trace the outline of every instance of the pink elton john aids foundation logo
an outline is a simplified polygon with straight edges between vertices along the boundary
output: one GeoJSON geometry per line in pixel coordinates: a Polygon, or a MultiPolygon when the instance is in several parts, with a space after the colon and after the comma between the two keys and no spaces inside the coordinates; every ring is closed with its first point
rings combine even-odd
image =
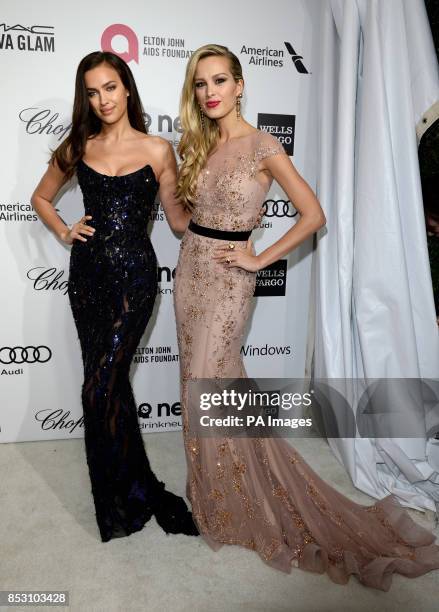
{"type": "Polygon", "coordinates": [[[101,38],[101,47],[103,51],[110,51],[116,54],[127,63],[133,60],[137,63],[139,62],[139,48],[137,35],[129,26],[122,24],[114,24],[107,27],[104,31],[101,38]],[[112,45],[113,39],[117,36],[122,36],[126,41],[126,50],[121,52],[115,50],[112,45]]]}

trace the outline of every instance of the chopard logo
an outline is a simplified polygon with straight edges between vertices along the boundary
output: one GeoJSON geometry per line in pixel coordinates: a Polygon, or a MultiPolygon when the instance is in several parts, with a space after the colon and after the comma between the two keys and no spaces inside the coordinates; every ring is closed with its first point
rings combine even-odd
{"type": "Polygon", "coordinates": [[[21,347],[17,346],[13,347],[0,347],[0,363],[10,365],[8,364],[39,363],[45,363],[50,360],[52,353],[51,349],[43,345],[36,347],[31,346],[21,347]]]}
{"type": "Polygon", "coordinates": [[[35,419],[41,423],[41,430],[60,429],[58,430],[67,429],[72,434],[77,427],[82,428],[84,425],[84,417],[82,416],[75,420],[70,417],[70,411],[68,410],[64,412],[61,408],[54,411],[50,409],[45,409],[35,413],[35,419]]]}
{"type": "Polygon", "coordinates": [[[34,267],[27,272],[27,278],[33,282],[33,288],[37,291],[47,290],[60,291],[66,295],[68,290],[68,280],[61,280],[64,275],[64,270],[58,270],[54,268],[34,267]]]}
{"type": "MultiPolygon", "coordinates": [[[[31,135],[49,135],[58,136],[58,140],[62,140],[71,129],[70,119],[60,119],[59,113],[47,108],[29,107],[19,111],[19,120],[24,123],[26,132],[31,135]]],[[[161,134],[171,135],[175,133],[179,134],[183,132],[181,125],[179,116],[173,117],[167,114],[160,114],[156,116],[144,113],[144,118],[145,126],[149,131],[153,130],[161,134]]],[[[174,138],[174,145],[179,141],[174,138]]]]}
{"type": "Polygon", "coordinates": [[[66,125],[59,120],[59,113],[51,111],[50,109],[43,109],[41,110],[35,107],[30,107],[24,109],[19,112],[19,118],[25,125],[26,132],[29,134],[52,134],[58,136],[58,140],[60,140],[68,133],[71,128],[70,122],[66,125]]]}
{"type": "MultiPolygon", "coordinates": [[[[63,278],[65,273],[64,269],[59,270],[54,267],[47,268],[40,266],[29,269],[26,275],[29,280],[33,281],[33,288],[37,291],[59,291],[66,295],[68,291],[68,280],[63,278]]],[[[171,284],[175,274],[176,268],[162,267],[157,267],[157,274],[158,282],[164,284],[171,284]]],[[[158,287],[158,293],[163,294],[173,294],[173,287],[158,287]]]]}

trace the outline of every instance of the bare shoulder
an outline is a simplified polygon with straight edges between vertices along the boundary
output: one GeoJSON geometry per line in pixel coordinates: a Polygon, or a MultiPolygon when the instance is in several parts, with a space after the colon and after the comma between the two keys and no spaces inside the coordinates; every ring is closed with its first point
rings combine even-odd
{"type": "Polygon", "coordinates": [[[149,140],[150,146],[156,150],[158,154],[164,156],[168,155],[173,148],[170,142],[164,138],[159,136],[153,135],[146,135],[149,140]]]}
{"type": "Polygon", "coordinates": [[[157,160],[162,160],[169,156],[172,151],[172,145],[165,139],[159,136],[146,134],[142,134],[142,138],[139,138],[139,143],[144,149],[146,155],[151,157],[157,160]]]}

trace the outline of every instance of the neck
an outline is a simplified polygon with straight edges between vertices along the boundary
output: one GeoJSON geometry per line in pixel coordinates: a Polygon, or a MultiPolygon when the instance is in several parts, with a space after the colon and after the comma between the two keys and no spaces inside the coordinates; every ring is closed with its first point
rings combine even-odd
{"type": "Polygon", "coordinates": [[[130,124],[128,119],[128,115],[126,112],[117,122],[110,124],[101,123],[100,135],[106,139],[113,142],[117,142],[123,140],[133,129],[130,124]]]}
{"type": "Polygon", "coordinates": [[[216,121],[218,125],[220,134],[219,138],[220,142],[225,142],[232,138],[238,137],[242,135],[247,131],[250,126],[242,117],[238,120],[236,116],[236,112],[234,108],[229,114],[216,121]]]}

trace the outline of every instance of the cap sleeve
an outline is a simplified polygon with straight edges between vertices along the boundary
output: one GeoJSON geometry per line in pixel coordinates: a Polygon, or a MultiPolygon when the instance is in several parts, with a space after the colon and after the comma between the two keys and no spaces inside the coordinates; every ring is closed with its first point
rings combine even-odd
{"type": "Polygon", "coordinates": [[[283,146],[277,138],[266,132],[261,131],[260,136],[258,140],[256,151],[256,158],[258,162],[264,159],[278,154],[282,154],[286,155],[286,152],[283,146]]]}

